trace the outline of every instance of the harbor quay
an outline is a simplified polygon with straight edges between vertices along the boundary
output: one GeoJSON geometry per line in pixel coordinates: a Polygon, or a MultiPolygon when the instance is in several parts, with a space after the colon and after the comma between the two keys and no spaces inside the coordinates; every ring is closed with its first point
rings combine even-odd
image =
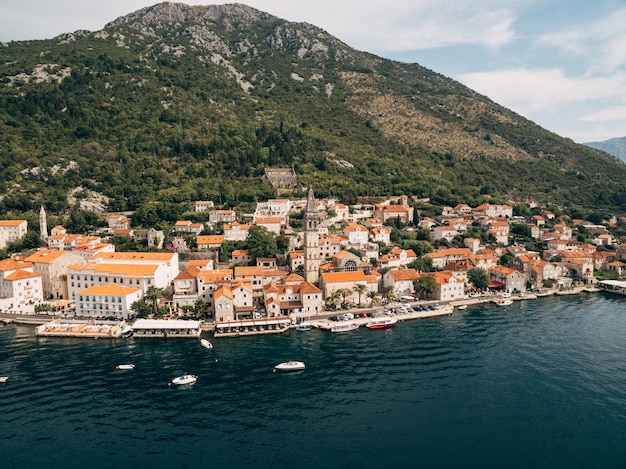
{"type": "MultiPolygon", "coordinates": [[[[295,317],[278,319],[274,321],[262,320],[245,320],[227,323],[219,323],[183,320],[139,320],[124,323],[135,330],[135,337],[156,338],[198,338],[205,333],[212,333],[215,338],[283,333],[292,328],[304,325],[324,330],[329,330],[338,323],[333,317],[349,313],[353,316],[350,321],[360,325],[367,324],[373,317],[393,315],[399,322],[452,315],[455,310],[469,306],[497,301],[502,295],[494,294],[489,296],[470,297],[449,302],[435,301],[393,302],[383,306],[326,311],[299,321],[295,317]]],[[[116,322],[77,318],[67,319],[45,314],[22,314],[0,313],[0,322],[7,324],[12,323],[36,326],[39,335],[52,337],[121,338],[120,325],[116,322]]],[[[591,293],[608,290],[587,286],[562,289],[551,289],[533,293],[512,294],[506,298],[512,301],[521,301],[534,300],[548,296],[574,295],[584,293],[591,293]]]]}

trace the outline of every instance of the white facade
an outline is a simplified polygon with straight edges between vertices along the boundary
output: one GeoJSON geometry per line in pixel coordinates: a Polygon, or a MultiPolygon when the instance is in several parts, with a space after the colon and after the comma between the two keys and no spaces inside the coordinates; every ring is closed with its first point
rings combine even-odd
{"type": "Polygon", "coordinates": [[[27,220],[0,220],[0,249],[4,249],[6,247],[10,244],[24,237],[27,231],[27,220]]]}
{"type": "Polygon", "coordinates": [[[92,317],[99,318],[114,317],[120,319],[128,319],[132,313],[131,307],[133,303],[142,298],[142,292],[140,289],[113,284],[94,286],[78,291],[75,298],[76,310],[76,315],[83,317],[92,317]]]}

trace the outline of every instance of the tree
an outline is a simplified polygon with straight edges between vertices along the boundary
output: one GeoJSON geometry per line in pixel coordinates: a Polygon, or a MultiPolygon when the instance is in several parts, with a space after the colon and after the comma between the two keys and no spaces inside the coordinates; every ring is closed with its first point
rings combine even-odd
{"type": "Polygon", "coordinates": [[[390,301],[394,294],[394,292],[393,287],[389,286],[385,286],[387,287],[383,287],[381,294],[384,304],[390,301]]]}
{"type": "Polygon", "coordinates": [[[366,295],[370,300],[371,307],[372,306],[374,306],[379,303],[378,302],[379,298],[379,294],[375,291],[373,290],[369,290],[366,295]]]}
{"type": "Polygon", "coordinates": [[[437,288],[437,284],[434,276],[430,275],[422,275],[413,281],[415,292],[419,294],[420,298],[427,299],[435,292],[437,288]]]}
{"type": "Polygon", "coordinates": [[[159,302],[159,300],[165,296],[165,292],[160,288],[154,286],[149,287],[144,296],[145,301],[152,306],[153,312],[155,314],[157,314],[159,302]]]}
{"type": "Polygon", "coordinates": [[[333,306],[335,306],[337,302],[341,296],[341,291],[339,290],[333,290],[327,298],[326,297],[326,302],[333,306]]]}
{"type": "Polygon", "coordinates": [[[130,308],[137,316],[139,318],[147,318],[151,311],[151,306],[147,303],[145,299],[140,299],[140,300],[133,302],[130,308]]]}
{"type": "Polygon", "coordinates": [[[257,258],[269,258],[276,257],[278,251],[276,239],[273,233],[262,227],[254,226],[250,228],[246,241],[247,246],[251,260],[255,263],[257,258]]]}
{"type": "Polygon", "coordinates": [[[482,268],[477,267],[472,269],[468,270],[467,275],[469,281],[473,284],[476,289],[482,290],[488,287],[490,281],[490,277],[488,271],[482,268]]]}
{"type": "Polygon", "coordinates": [[[352,289],[355,293],[358,293],[358,304],[360,308],[361,306],[361,299],[362,295],[367,293],[368,289],[366,284],[355,284],[352,289]]]}

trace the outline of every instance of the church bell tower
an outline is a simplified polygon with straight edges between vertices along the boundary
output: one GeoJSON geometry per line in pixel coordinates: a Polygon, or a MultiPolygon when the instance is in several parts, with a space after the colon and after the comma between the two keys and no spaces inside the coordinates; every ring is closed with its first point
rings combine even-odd
{"type": "Polygon", "coordinates": [[[312,187],[308,193],[304,219],[305,228],[304,235],[304,270],[305,278],[309,283],[316,284],[319,280],[321,260],[319,245],[319,218],[315,199],[312,187]]]}

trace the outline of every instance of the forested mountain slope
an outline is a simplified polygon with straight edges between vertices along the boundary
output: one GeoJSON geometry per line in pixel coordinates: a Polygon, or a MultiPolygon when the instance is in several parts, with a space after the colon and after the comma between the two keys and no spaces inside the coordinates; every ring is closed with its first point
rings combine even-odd
{"type": "Polygon", "coordinates": [[[313,186],[318,196],[335,194],[350,203],[358,196],[404,194],[430,198],[444,204],[473,203],[488,194],[503,200],[532,198],[542,202],[623,209],[626,203],[626,166],[615,159],[547,131],[455,81],[420,66],[390,61],[353,49],[313,25],[289,22],[240,4],[205,6],[163,3],[120,17],[98,32],[78,31],[47,40],[4,43],[0,49],[0,212],[37,211],[42,203],[50,212],[63,213],[91,192],[102,194],[108,211],[133,210],[151,201],[180,202],[207,199],[232,205],[275,196],[275,189],[260,179],[266,167],[294,167],[303,186],[313,186]]]}

